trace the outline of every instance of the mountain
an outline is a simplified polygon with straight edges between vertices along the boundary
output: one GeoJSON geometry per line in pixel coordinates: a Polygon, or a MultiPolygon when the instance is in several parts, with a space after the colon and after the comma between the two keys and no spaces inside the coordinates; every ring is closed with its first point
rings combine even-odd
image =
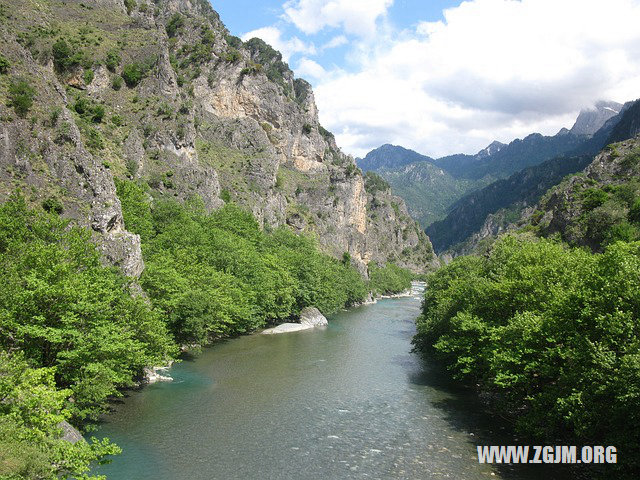
{"type": "Polygon", "coordinates": [[[38,8],[23,0],[10,0],[10,8],[1,10],[0,78],[2,134],[0,157],[0,202],[20,188],[31,205],[58,205],[62,215],[91,230],[106,259],[134,277],[144,270],[138,237],[127,230],[114,180],[126,179],[147,185],[153,197],[187,200],[197,196],[209,212],[233,201],[251,211],[265,229],[283,225],[315,236],[326,252],[341,258],[345,252],[363,272],[367,263],[393,261],[418,271],[434,260],[428,238],[409,216],[404,202],[387,191],[371,194],[353,160],[338,149],[333,136],[319,124],[313,92],[307,81],[295,78],[281,54],[258,38],[244,42],[230,34],[207,0],[160,0],[152,4],[118,0],[87,0],[83,2],[45,2],[38,8]]]}
{"type": "Polygon", "coordinates": [[[402,167],[409,164],[423,162],[429,162],[433,163],[433,159],[427,156],[422,155],[412,150],[407,149],[400,146],[386,144],[371,151],[362,159],[356,159],[358,167],[365,171],[377,171],[383,168],[393,169],[402,167]]]}
{"type": "Polygon", "coordinates": [[[533,211],[534,206],[551,187],[560,183],[566,175],[581,171],[593,161],[595,154],[605,146],[614,142],[631,138],[638,133],[640,122],[640,101],[626,103],[617,115],[606,121],[598,132],[575,151],[568,155],[556,158],[514,174],[507,179],[500,180],[459,200],[446,218],[429,226],[427,231],[437,251],[441,252],[453,247],[456,253],[467,253],[476,248],[479,243],[506,230],[515,228],[515,224],[522,215],[533,211]]]}
{"type": "Polygon", "coordinates": [[[474,248],[479,241],[489,236],[496,235],[505,229],[507,224],[518,218],[521,210],[535,203],[549,188],[558,183],[567,175],[581,170],[591,162],[592,156],[584,155],[572,157],[563,157],[552,159],[514,174],[506,179],[501,179],[467,195],[454,204],[447,217],[428,226],[426,230],[437,252],[442,252],[455,245],[456,253],[465,253],[474,248]]]}
{"type": "Polygon", "coordinates": [[[594,107],[590,109],[582,110],[570,132],[576,135],[593,135],[604,125],[606,121],[620,113],[622,105],[616,102],[601,101],[596,103],[594,107]]]}
{"type": "MultiPolygon", "coordinates": [[[[364,172],[374,172],[383,177],[390,185],[394,193],[403,199],[407,205],[409,213],[425,228],[433,222],[442,218],[446,215],[451,204],[468,192],[490,183],[491,179],[473,180],[455,178],[446,171],[435,164],[433,159],[406,148],[386,144],[370,152],[362,159],[357,160],[358,165],[364,172]]],[[[483,151],[488,155],[497,150],[501,144],[495,142],[483,151]]]]}
{"type": "Polygon", "coordinates": [[[390,185],[394,193],[403,198],[408,208],[409,213],[425,228],[434,222],[446,216],[452,204],[467,193],[490,183],[491,179],[473,180],[455,178],[441,168],[429,162],[418,162],[409,164],[399,168],[391,169],[382,169],[377,171],[390,185]]]}
{"type": "MultiPolygon", "coordinates": [[[[522,139],[517,139],[506,145],[501,144],[500,148],[493,148],[493,154],[487,155],[487,148],[474,155],[457,154],[437,159],[435,163],[456,178],[475,179],[480,179],[484,177],[505,178],[525,168],[539,164],[545,161],[576,149],[585,141],[587,137],[561,131],[556,136],[544,136],[538,133],[531,134],[522,139]]],[[[495,141],[492,145],[496,145],[495,141]]]]}
{"type": "MultiPolygon", "coordinates": [[[[590,140],[590,135],[576,135],[565,129],[554,136],[543,136],[539,134],[532,134],[522,139],[517,139],[507,144],[495,141],[474,155],[458,154],[435,159],[420,154],[416,152],[399,146],[385,145],[368,153],[366,157],[357,161],[359,167],[366,171],[374,171],[387,180],[396,194],[404,199],[412,216],[426,229],[435,221],[444,219],[459,199],[497,180],[505,178],[528,167],[537,165],[560,155],[576,150],[590,140]]],[[[600,144],[593,146],[578,154],[596,153],[600,144]]]]}
{"type": "Polygon", "coordinates": [[[490,145],[476,154],[476,157],[479,159],[485,158],[494,155],[503,149],[507,145],[497,141],[493,141],[490,145]]]}
{"type": "Polygon", "coordinates": [[[540,236],[548,237],[556,234],[572,246],[585,246],[594,251],[602,251],[605,246],[618,240],[629,241],[640,240],[640,148],[640,135],[609,145],[579,174],[571,176],[555,187],[548,191],[536,206],[527,211],[516,227],[527,226],[540,236]]]}

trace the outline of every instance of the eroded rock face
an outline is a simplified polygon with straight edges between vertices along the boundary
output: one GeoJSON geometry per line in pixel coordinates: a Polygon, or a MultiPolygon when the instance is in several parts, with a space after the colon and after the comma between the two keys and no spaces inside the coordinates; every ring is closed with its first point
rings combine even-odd
{"type": "Polygon", "coordinates": [[[120,266],[127,275],[138,276],[143,269],[139,238],[127,231],[113,178],[146,182],[155,194],[184,201],[198,195],[209,211],[224,205],[223,198],[237,202],[253,212],[264,227],[288,226],[298,232],[314,235],[325,251],[340,258],[346,251],[364,274],[369,261],[394,261],[419,272],[435,264],[429,240],[409,216],[403,201],[389,194],[367,192],[361,172],[352,159],[339,150],[332,135],[320,126],[311,85],[294,76],[279,54],[258,39],[243,43],[231,36],[206,1],[159,0],[153,8],[134,7],[128,14],[122,0],[91,1],[92,12],[89,16],[73,2],[56,3],[46,15],[38,11],[14,25],[1,24],[2,52],[13,64],[9,76],[28,76],[38,95],[31,113],[24,119],[17,116],[4,104],[0,105],[3,122],[0,132],[0,200],[6,198],[17,185],[32,192],[28,199],[35,204],[54,195],[65,205],[63,214],[92,229],[107,261],[120,266]],[[48,25],[51,20],[68,22],[80,21],[91,29],[99,46],[86,51],[96,56],[92,81],[79,70],[69,74],[55,70],[50,54],[53,38],[41,37],[29,51],[16,41],[22,30],[48,25]],[[136,63],[145,71],[139,83],[114,87],[125,66],[136,63]],[[104,107],[105,116],[96,122],[74,108],[80,98],[104,107]],[[119,65],[106,68],[104,60],[110,45],[121,45],[119,65]],[[178,17],[180,26],[168,34],[167,25],[178,17]]]}

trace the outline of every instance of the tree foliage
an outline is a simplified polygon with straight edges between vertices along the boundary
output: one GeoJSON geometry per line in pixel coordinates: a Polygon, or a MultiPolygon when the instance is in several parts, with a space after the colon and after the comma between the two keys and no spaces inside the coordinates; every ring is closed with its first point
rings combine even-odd
{"type": "Polygon", "coordinates": [[[387,264],[383,268],[373,262],[369,265],[370,289],[375,294],[391,294],[401,292],[410,288],[413,277],[412,273],[392,263],[387,264]]]}
{"type": "Polygon", "coordinates": [[[0,346],[7,351],[20,350],[35,366],[55,369],[57,386],[68,389],[74,400],[67,407],[74,420],[92,419],[101,412],[110,396],[118,395],[118,388],[130,385],[145,366],[161,364],[173,353],[172,344],[159,313],[148,306],[142,298],[132,296],[129,289],[129,281],[116,270],[101,266],[98,251],[91,242],[89,232],[80,228],[71,227],[54,213],[37,212],[29,209],[23,199],[16,197],[0,207],[0,263],[3,273],[3,287],[0,293],[0,346]]]}
{"type": "Polygon", "coordinates": [[[164,312],[171,330],[178,342],[203,344],[214,338],[245,333],[267,324],[279,323],[295,316],[305,306],[315,306],[326,314],[362,300],[367,294],[367,285],[353,267],[321,253],[313,239],[297,236],[283,228],[269,234],[262,231],[252,214],[231,203],[212,213],[207,213],[199,200],[181,204],[177,201],[151,197],[142,186],[130,181],[120,181],[117,186],[127,228],[141,235],[146,268],[141,278],[141,284],[156,306],[164,312]]]}
{"type": "Polygon", "coordinates": [[[510,236],[499,240],[486,257],[461,257],[429,277],[422,314],[418,321],[418,333],[414,340],[418,349],[442,359],[458,378],[471,380],[494,394],[494,408],[512,416],[519,430],[542,442],[562,441],[567,444],[616,445],[624,459],[623,471],[630,472],[640,466],[640,416],[640,333],[638,329],[640,306],[640,242],[611,244],[603,254],[593,254],[581,249],[572,249],[549,240],[534,240],[510,236]]]}

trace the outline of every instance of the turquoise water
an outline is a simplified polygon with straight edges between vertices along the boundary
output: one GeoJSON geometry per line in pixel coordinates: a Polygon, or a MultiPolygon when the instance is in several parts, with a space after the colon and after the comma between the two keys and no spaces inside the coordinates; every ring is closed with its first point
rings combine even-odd
{"type": "Polygon", "coordinates": [[[125,450],[112,464],[100,467],[96,473],[106,474],[109,480],[312,479],[373,478],[405,479],[446,478],[458,479],[517,478],[539,478],[540,470],[524,472],[497,469],[477,462],[476,444],[510,444],[499,432],[500,427],[480,409],[473,395],[452,386],[446,376],[432,370],[410,351],[415,319],[421,305],[416,297],[384,300],[332,316],[328,328],[278,335],[254,335],[230,340],[209,348],[196,358],[181,362],[169,370],[174,382],[155,384],[133,392],[114,408],[97,433],[118,443],[125,450]]]}

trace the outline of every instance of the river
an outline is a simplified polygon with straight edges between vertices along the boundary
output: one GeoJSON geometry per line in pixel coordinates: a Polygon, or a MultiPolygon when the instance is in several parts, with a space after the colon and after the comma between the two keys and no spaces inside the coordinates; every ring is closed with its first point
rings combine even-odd
{"type": "Polygon", "coordinates": [[[222,342],[169,369],[174,382],[160,383],[129,393],[93,435],[109,437],[125,450],[112,464],[99,467],[95,473],[106,474],[109,480],[311,479],[437,479],[538,478],[542,470],[523,472],[478,464],[476,444],[513,444],[499,433],[500,426],[483,411],[472,393],[457,388],[446,376],[431,368],[410,350],[420,306],[419,296],[383,300],[331,316],[327,328],[277,335],[251,335],[222,342]]]}

